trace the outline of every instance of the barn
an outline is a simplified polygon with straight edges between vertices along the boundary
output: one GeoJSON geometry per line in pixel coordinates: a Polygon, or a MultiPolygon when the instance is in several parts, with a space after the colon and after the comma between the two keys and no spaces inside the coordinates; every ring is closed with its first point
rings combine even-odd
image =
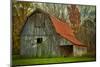
{"type": "Polygon", "coordinates": [[[20,55],[25,56],[41,57],[55,57],[70,56],[82,56],[82,55],[87,53],[87,47],[84,45],[78,40],[77,40],[72,32],[72,30],[68,24],[62,21],[61,21],[54,16],[40,9],[36,9],[27,19],[24,25],[23,26],[20,36],[20,55]]]}

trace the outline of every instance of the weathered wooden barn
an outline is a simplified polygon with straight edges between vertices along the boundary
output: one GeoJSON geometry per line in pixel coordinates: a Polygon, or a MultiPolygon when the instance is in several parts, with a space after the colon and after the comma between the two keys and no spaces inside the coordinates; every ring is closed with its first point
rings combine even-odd
{"type": "MultiPolygon", "coordinates": [[[[40,9],[36,9],[27,19],[27,20],[24,25],[22,29],[20,39],[21,39],[20,42],[21,43],[20,50],[20,54],[24,56],[42,57],[53,57],[68,56],[80,56],[86,53],[87,51],[86,47],[82,46],[81,45],[78,41],[78,40],[75,39],[75,37],[71,37],[70,35],[68,36],[63,34],[64,30],[63,32],[64,28],[67,28],[67,26],[62,28],[61,27],[59,23],[60,23],[58,19],[54,17],[51,16],[51,15],[40,9]],[[57,30],[58,28],[58,32],[57,30]],[[59,22],[56,22],[57,21],[59,22]]],[[[69,32],[68,31],[66,32],[65,30],[65,34],[69,32]]],[[[70,33],[70,30],[69,31],[70,33]]]]}

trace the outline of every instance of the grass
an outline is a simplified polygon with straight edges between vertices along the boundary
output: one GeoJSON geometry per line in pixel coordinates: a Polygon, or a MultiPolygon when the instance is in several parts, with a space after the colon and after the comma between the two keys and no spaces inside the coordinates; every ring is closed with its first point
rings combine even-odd
{"type": "Polygon", "coordinates": [[[14,66],[19,65],[32,65],[45,64],[50,64],[59,63],[63,63],[76,62],[82,62],[91,61],[95,61],[97,59],[93,57],[65,57],[51,58],[18,58],[18,56],[15,57],[13,57],[12,63],[14,66]]]}

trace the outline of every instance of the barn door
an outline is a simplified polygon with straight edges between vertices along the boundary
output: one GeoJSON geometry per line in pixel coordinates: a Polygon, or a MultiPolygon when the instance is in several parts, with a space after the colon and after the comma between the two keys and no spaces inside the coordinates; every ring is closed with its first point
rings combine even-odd
{"type": "Polygon", "coordinates": [[[63,45],[58,47],[60,48],[60,49],[63,56],[72,56],[73,54],[73,45],[63,45]]]}

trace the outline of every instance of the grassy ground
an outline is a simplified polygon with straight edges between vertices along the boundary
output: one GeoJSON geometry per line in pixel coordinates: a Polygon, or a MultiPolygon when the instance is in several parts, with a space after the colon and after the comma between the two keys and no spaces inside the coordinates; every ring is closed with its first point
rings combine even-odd
{"type": "Polygon", "coordinates": [[[12,62],[12,63],[14,66],[17,65],[31,65],[44,64],[50,64],[59,63],[63,63],[76,62],[84,62],[89,61],[93,61],[97,60],[93,57],[66,57],[52,58],[18,58],[18,56],[15,57],[13,57],[12,62]]]}

